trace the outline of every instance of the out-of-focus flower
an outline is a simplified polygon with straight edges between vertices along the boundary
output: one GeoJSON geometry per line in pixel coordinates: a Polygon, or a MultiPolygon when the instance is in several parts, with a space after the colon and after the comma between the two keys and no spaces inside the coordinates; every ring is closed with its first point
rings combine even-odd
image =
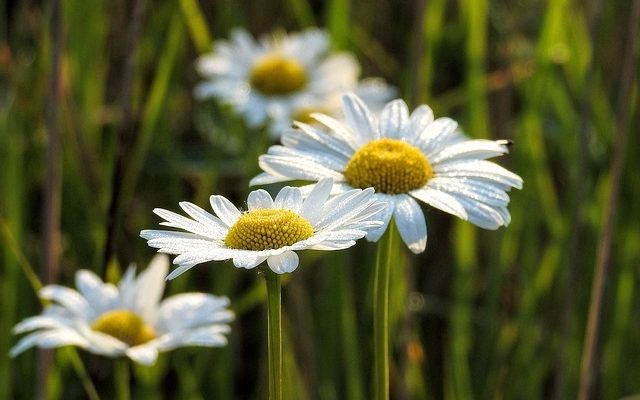
{"type": "Polygon", "coordinates": [[[228,298],[199,293],[188,293],[175,295],[161,301],[169,266],[168,256],[159,254],[151,262],[148,268],[136,277],[134,267],[129,267],[118,286],[104,282],[91,271],[81,270],[77,272],[75,278],[77,290],[57,285],[45,286],[39,293],[40,298],[53,302],[39,315],[25,319],[14,327],[15,334],[30,332],[9,352],[12,357],[32,347],[53,348],[71,345],[83,348],[93,353],[113,357],[125,355],[138,363],[149,365],[155,363],[159,352],[166,351],[185,346],[201,346],[214,347],[227,345],[225,334],[230,332],[229,322],[233,320],[233,313],[227,309],[229,302],[228,298]]]}
{"type": "Polygon", "coordinates": [[[345,91],[355,91],[374,107],[389,100],[394,94],[394,89],[384,83],[381,79],[365,80],[359,83],[360,67],[352,55],[344,52],[331,52],[328,34],[320,29],[309,29],[303,32],[287,34],[279,32],[256,41],[243,29],[234,29],[229,40],[221,40],[214,43],[213,52],[198,59],[197,69],[206,80],[196,87],[196,96],[200,98],[214,97],[223,103],[231,105],[253,129],[267,124],[273,136],[277,137],[296,119],[303,119],[311,112],[322,112],[332,115],[339,110],[339,98],[345,91]]]}

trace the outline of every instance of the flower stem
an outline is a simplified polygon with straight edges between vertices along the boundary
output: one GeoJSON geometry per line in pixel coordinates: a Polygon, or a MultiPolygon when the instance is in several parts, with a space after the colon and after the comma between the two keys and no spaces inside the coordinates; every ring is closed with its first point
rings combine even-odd
{"type": "Polygon", "coordinates": [[[80,356],[75,348],[69,347],[66,354],[70,361],[75,371],[79,377],[83,386],[86,395],[89,400],[100,400],[100,397],[92,381],[80,356]]]}
{"type": "Polygon", "coordinates": [[[267,269],[265,273],[267,292],[268,314],[268,359],[269,381],[269,400],[282,400],[282,388],[283,384],[282,373],[282,362],[283,356],[281,322],[281,290],[280,275],[277,274],[267,269]]]}
{"type": "Polygon", "coordinates": [[[374,290],[373,318],[374,322],[374,400],[389,400],[389,290],[390,270],[395,247],[398,240],[396,227],[393,218],[392,218],[385,232],[377,245],[374,290]]]}
{"type": "Polygon", "coordinates": [[[131,400],[130,385],[129,386],[130,379],[130,374],[129,361],[125,356],[115,359],[115,365],[114,376],[115,382],[116,399],[121,400],[131,400]]]}

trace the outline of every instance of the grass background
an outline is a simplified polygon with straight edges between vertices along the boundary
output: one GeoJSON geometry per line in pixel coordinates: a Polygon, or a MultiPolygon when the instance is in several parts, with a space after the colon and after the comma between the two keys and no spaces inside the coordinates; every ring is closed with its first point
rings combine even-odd
{"type": "MultiPolygon", "coordinates": [[[[469,136],[514,140],[511,154],[497,161],[524,177],[524,190],[512,193],[512,225],[495,232],[482,231],[432,209],[426,209],[429,232],[428,251],[417,257],[402,253],[409,267],[395,270],[391,282],[400,296],[392,300],[393,334],[392,391],[396,399],[560,399],[576,397],[598,247],[606,243],[605,226],[613,221],[610,259],[602,306],[594,388],[595,398],[612,399],[640,394],[640,304],[638,293],[640,278],[640,181],[635,162],[640,156],[637,67],[628,76],[622,72],[625,57],[637,57],[638,48],[626,45],[632,2],[440,0],[395,1],[291,0],[267,2],[195,0],[165,1],[61,0],[59,97],[47,101],[54,58],[53,2],[2,0],[0,12],[0,399],[34,398],[40,386],[47,398],[81,398],[84,392],[73,368],[73,353],[58,350],[46,377],[39,380],[35,350],[10,360],[6,352],[15,342],[9,327],[42,309],[22,268],[44,269],[48,244],[44,229],[47,177],[47,153],[53,126],[59,135],[61,179],[60,258],[56,281],[71,286],[76,269],[87,268],[113,281],[130,261],[145,267],[153,252],[138,236],[139,230],[158,226],[153,207],[177,210],[178,201],[188,200],[204,206],[210,193],[224,194],[240,205],[249,190],[246,183],[258,171],[257,158],[269,144],[264,132],[250,131],[227,109],[212,102],[196,102],[191,94],[198,79],[193,66],[197,56],[209,50],[212,39],[224,38],[238,25],[255,34],[317,26],[330,30],[334,48],[355,52],[366,76],[381,76],[399,88],[400,95],[413,107],[427,102],[437,115],[455,117],[469,136]],[[132,26],[134,4],[140,5],[138,41],[132,26]],[[611,167],[616,157],[623,161],[621,177],[611,167]],[[56,110],[52,126],[45,117],[50,109],[56,110]],[[619,182],[619,198],[610,187],[619,182]]],[[[360,399],[369,396],[371,370],[371,244],[362,242],[349,251],[329,255],[307,252],[284,289],[285,365],[288,399],[360,399]]],[[[253,273],[234,269],[228,262],[199,267],[167,285],[169,293],[197,290],[229,295],[238,315],[227,349],[183,349],[162,356],[155,368],[134,367],[131,380],[135,398],[225,399],[266,397],[264,287],[253,273]]],[[[85,365],[103,398],[112,397],[113,360],[81,353],[85,365]]]]}

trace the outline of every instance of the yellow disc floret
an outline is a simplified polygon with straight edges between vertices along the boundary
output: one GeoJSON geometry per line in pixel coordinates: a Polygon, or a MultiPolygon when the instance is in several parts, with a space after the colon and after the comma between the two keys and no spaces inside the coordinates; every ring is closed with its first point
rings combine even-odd
{"type": "Polygon", "coordinates": [[[372,187],[378,192],[393,194],[405,193],[424,186],[433,175],[432,167],[423,153],[417,148],[403,141],[385,138],[372,141],[359,149],[350,160],[345,168],[344,175],[351,186],[362,189],[372,187]]]}
{"type": "Polygon", "coordinates": [[[313,235],[313,228],[309,222],[291,210],[285,209],[256,209],[244,213],[229,230],[225,239],[225,245],[230,248],[257,251],[285,247],[309,238],[313,235]]]}
{"type": "Polygon", "coordinates": [[[147,342],[155,338],[155,333],[152,327],[146,324],[143,319],[131,311],[121,309],[107,312],[98,317],[92,325],[92,329],[114,337],[131,346],[139,345],[147,342]]]}
{"type": "Polygon", "coordinates": [[[260,60],[254,65],[250,75],[250,85],[266,95],[286,95],[300,90],[307,84],[307,76],[304,68],[296,59],[276,54],[266,56],[260,60]]]}
{"type": "Polygon", "coordinates": [[[314,124],[318,122],[310,115],[316,113],[321,113],[325,114],[330,115],[332,114],[331,110],[322,108],[303,107],[295,112],[293,119],[295,121],[302,122],[308,124],[314,124]]]}

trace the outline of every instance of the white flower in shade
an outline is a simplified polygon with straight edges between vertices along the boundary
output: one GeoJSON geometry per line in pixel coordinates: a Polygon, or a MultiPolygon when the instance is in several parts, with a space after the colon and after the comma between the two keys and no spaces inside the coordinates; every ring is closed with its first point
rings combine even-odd
{"type": "Polygon", "coordinates": [[[264,190],[257,190],[250,193],[247,200],[248,211],[242,212],[223,196],[211,196],[210,203],[217,217],[191,203],[181,201],[180,206],[192,218],[187,218],[167,210],[155,209],[155,213],[165,219],[164,225],[185,230],[190,233],[159,230],[143,230],[140,235],[148,240],[148,244],[162,252],[179,255],[173,262],[179,265],[167,278],[171,279],[202,262],[232,259],[235,267],[251,269],[266,261],[271,270],[277,273],[291,272],[297,268],[299,261],[296,251],[307,249],[322,250],[339,250],[354,246],[355,240],[365,236],[367,232],[382,225],[382,222],[372,217],[385,208],[386,204],[374,200],[374,190],[370,188],[364,190],[358,189],[351,190],[329,199],[333,184],[331,179],[322,179],[312,188],[304,201],[299,188],[284,187],[274,199],[264,190]]]}
{"type": "Polygon", "coordinates": [[[230,332],[229,322],[233,320],[233,313],[227,309],[229,302],[228,298],[199,293],[187,293],[172,296],[160,302],[164,289],[169,266],[168,256],[158,254],[151,262],[148,268],[136,278],[135,267],[129,267],[118,286],[105,283],[91,271],[79,270],[75,277],[77,291],[66,287],[55,285],[45,286],[39,293],[40,298],[53,302],[39,315],[25,319],[14,327],[15,334],[29,332],[9,353],[13,357],[31,347],[52,348],[71,345],[83,348],[93,353],[113,357],[126,356],[139,363],[149,365],[155,363],[159,352],[166,351],[185,346],[201,346],[214,347],[226,345],[227,340],[224,335],[230,332]]]}
{"type": "Polygon", "coordinates": [[[376,199],[388,202],[389,206],[380,217],[385,224],[367,235],[368,240],[377,241],[386,229],[392,215],[395,220],[401,237],[412,252],[419,253],[426,248],[427,232],[424,215],[416,199],[459,217],[485,229],[496,229],[510,222],[508,190],[522,187],[522,178],[485,159],[508,153],[507,141],[470,140],[457,129],[457,123],[449,118],[434,119],[432,110],[424,104],[410,114],[403,100],[390,101],[378,115],[374,115],[356,95],[348,94],[343,97],[344,123],[322,114],[313,114],[314,118],[329,129],[329,133],[303,123],[295,123],[296,129],[286,131],[281,138],[283,144],[270,147],[268,154],[260,156],[259,163],[264,172],[251,181],[252,185],[264,184],[294,180],[318,180],[329,176],[335,180],[334,194],[358,188],[374,187],[376,199]]]}
{"type": "Polygon", "coordinates": [[[235,111],[243,116],[249,126],[253,128],[268,125],[272,134],[276,137],[296,119],[303,118],[311,110],[332,113],[335,96],[347,91],[360,91],[365,99],[374,102],[382,98],[387,102],[394,91],[380,80],[359,82],[360,67],[353,56],[347,53],[330,52],[329,34],[321,30],[313,29],[291,34],[277,33],[257,41],[241,28],[231,32],[231,40],[221,40],[214,43],[213,53],[201,56],[197,64],[198,71],[207,80],[196,87],[196,96],[200,98],[213,97],[234,107],[235,111]]]}

